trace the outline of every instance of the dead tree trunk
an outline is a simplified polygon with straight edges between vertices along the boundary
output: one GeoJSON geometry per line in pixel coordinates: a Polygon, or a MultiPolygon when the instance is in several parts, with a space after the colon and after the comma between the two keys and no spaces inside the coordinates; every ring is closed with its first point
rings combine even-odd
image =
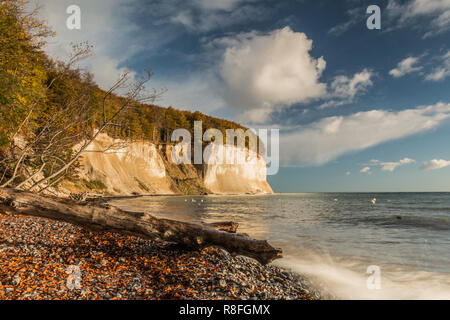
{"type": "Polygon", "coordinates": [[[170,242],[179,243],[191,248],[199,248],[211,245],[222,247],[234,255],[243,255],[254,258],[263,264],[269,263],[275,259],[283,257],[281,249],[274,248],[266,240],[255,240],[244,234],[235,233],[238,225],[232,222],[209,224],[197,224],[165,219],[158,219],[149,214],[145,213],[124,211],[116,207],[98,206],[90,204],[80,205],[68,200],[40,196],[34,193],[6,188],[0,188],[0,209],[22,214],[47,218],[77,224],[95,231],[108,231],[137,236],[150,239],[160,238],[170,242]]]}

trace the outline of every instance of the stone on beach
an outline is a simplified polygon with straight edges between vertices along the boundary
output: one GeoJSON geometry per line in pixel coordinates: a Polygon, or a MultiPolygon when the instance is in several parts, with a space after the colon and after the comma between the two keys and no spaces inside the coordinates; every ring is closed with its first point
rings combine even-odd
{"type": "Polygon", "coordinates": [[[175,245],[106,232],[93,233],[67,223],[54,221],[43,218],[16,215],[10,216],[0,214],[0,299],[179,299],[320,299],[320,294],[309,288],[303,278],[272,265],[263,266],[253,259],[240,256],[232,258],[226,250],[209,247],[199,251],[187,251],[175,245]],[[75,267],[79,267],[79,288],[76,281],[75,267]],[[72,285],[69,290],[68,279],[72,276],[72,285]],[[71,267],[72,273],[65,272],[71,267]]]}

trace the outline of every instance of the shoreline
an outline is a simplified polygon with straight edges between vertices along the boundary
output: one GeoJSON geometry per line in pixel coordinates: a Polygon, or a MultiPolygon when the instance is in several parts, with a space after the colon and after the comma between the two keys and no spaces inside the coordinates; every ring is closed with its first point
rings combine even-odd
{"type": "Polygon", "coordinates": [[[133,236],[125,236],[108,232],[91,232],[77,226],[44,218],[15,215],[5,215],[0,213],[0,299],[75,299],[92,300],[101,299],[114,300],[129,299],[133,300],[148,299],[228,299],[247,300],[288,299],[311,300],[324,298],[314,289],[309,281],[300,275],[270,264],[264,266],[252,259],[243,256],[231,257],[227,251],[213,247],[208,247],[198,251],[188,251],[178,246],[161,241],[144,240],[133,236]],[[74,266],[80,267],[80,287],[72,290],[67,287],[67,280],[71,275],[74,266]]]}

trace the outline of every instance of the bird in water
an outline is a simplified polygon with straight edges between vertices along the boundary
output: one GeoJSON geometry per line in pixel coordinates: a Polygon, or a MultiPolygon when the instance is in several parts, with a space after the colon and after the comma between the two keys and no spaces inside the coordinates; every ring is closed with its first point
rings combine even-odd
{"type": "Polygon", "coordinates": [[[374,206],[376,203],[376,198],[373,198],[371,201],[371,202],[374,206]]]}

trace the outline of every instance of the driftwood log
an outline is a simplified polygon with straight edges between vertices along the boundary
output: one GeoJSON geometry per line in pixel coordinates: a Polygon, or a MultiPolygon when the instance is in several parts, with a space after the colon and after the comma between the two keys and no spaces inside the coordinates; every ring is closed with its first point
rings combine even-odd
{"type": "Polygon", "coordinates": [[[157,218],[147,213],[125,211],[116,207],[105,205],[101,206],[89,204],[78,204],[73,201],[57,198],[45,197],[34,193],[5,188],[0,188],[0,210],[26,215],[43,217],[75,224],[96,231],[108,231],[131,235],[149,239],[159,238],[169,242],[179,243],[193,249],[213,245],[224,248],[232,255],[244,255],[255,259],[264,264],[269,263],[275,259],[283,257],[281,249],[274,248],[266,240],[255,240],[244,234],[235,233],[239,224],[232,222],[205,224],[198,224],[157,218]]]}

